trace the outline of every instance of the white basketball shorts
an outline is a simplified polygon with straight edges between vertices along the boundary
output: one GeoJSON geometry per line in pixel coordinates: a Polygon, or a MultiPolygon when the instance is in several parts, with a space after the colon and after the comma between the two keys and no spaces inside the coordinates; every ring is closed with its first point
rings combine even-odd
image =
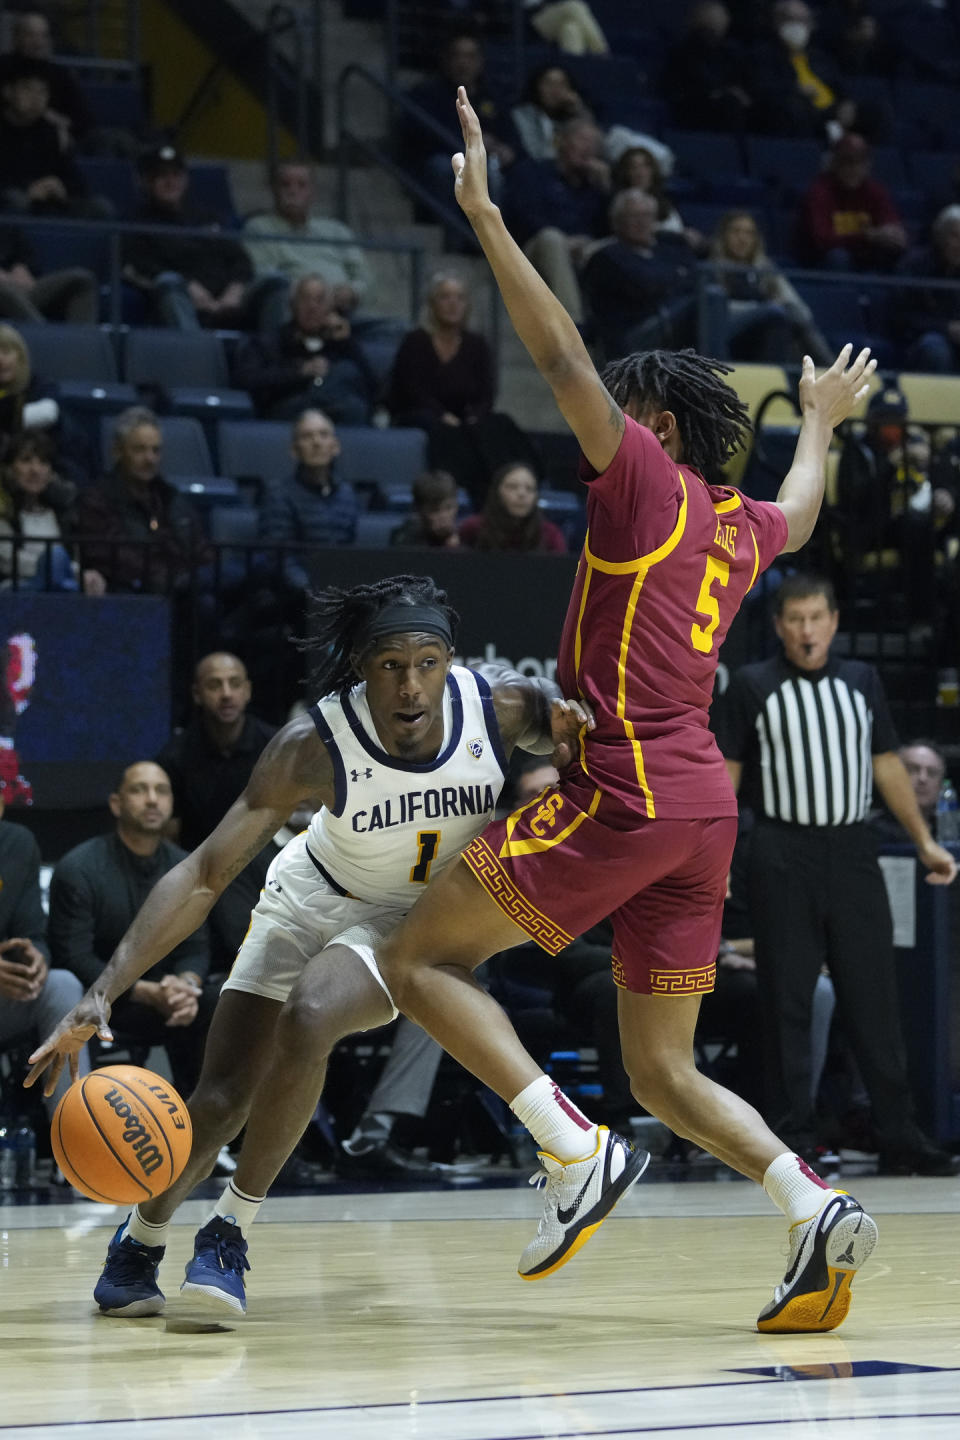
{"type": "Polygon", "coordinates": [[[306,851],[306,832],[292,839],[270,865],[260,899],[252,913],[250,925],[223,989],[236,989],[283,1002],[306,965],[334,944],[355,950],[393,1004],[374,959],[374,949],[407,912],[392,904],[379,905],[340,895],[325,880],[306,851]]]}

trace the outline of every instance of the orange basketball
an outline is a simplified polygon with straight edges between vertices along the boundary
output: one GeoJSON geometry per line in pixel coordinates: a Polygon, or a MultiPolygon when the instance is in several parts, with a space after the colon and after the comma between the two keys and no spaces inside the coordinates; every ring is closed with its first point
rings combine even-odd
{"type": "Polygon", "coordinates": [[[135,1066],[117,1065],[96,1070],[74,1083],[58,1103],[51,1129],[52,1150],[59,1168],[69,1183],[93,1200],[111,1204],[126,1204],[144,1201],[165,1191],[179,1177],[189,1157],[192,1139],[190,1114],[177,1091],[158,1074],[135,1066]]]}

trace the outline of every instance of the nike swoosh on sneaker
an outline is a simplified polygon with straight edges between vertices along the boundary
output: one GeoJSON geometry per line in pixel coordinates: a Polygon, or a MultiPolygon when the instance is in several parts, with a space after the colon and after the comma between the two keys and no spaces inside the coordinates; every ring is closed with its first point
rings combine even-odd
{"type": "Polygon", "coordinates": [[[596,1169],[595,1165],[583,1185],[571,1206],[567,1209],[559,1207],[556,1212],[558,1221],[563,1225],[567,1224],[573,1219],[592,1180],[596,1169]]]}

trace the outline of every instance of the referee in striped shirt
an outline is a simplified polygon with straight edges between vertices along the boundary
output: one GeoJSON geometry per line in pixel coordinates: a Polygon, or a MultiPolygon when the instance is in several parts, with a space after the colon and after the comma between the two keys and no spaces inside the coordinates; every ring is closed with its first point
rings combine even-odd
{"type": "Polygon", "coordinates": [[[869,1093],[880,1150],[880,1170],[885,1173],[954,1174],[960,1162],[934,1145],[916,1124],[899,1021],[891,916],[874,835],[866,823],[874,785],[915,844],[930,883],[951,883],[958,867],[950,854],[933,840],[897,750],[897,741],[880,677],[870,664],[830,656],[839,618],[832,584],[818,576],[789,576],[777,592],[775,622],[783,653],[770,660],[744,666],[734,674],[717,716],[718,740],[736,789],[747,766],[757,784],[757,817],[750,857],[750,901],[764,1022],[768,1119],[786,1142],[811,1160],[815,1155],[814,1111],[810,1096],[810,1031],[812,996],[821,967],[826,963],[834,983],[839,1012],[869,1093]]]}

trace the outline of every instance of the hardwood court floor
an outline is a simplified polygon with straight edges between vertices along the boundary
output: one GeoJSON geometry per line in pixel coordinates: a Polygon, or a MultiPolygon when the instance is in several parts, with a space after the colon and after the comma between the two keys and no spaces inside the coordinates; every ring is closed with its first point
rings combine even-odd
{"type": "Polygon", "coordinates": [[[165,1316],[127,1323],[98,1315],[90,1295],[117,1212],[83,1203],[60,1207],[0,1207],[0,1440],[121,1436],[128,1440],[218,1440],[222,1437],[329,1437],[333,1440],[539,1440],[555,1436],[727,1436],[935,1440],[960,1433],[960,1181],[858,1180],[857,1195],[879,1219],[882,1242],[854,1285],[854,1304],[844,1328],[828,1336],[760,1337],[752,1324],[783,1269],[785,1227],[756,1188],[742,1183],[648,1184],[637,1187],[584,1251],[559,1274],[535,1285],[519,1281],[514,1267],[537,1214],[537,1197],[522,1189],[313,1196],[269,1201],[252,1234],[248,1317],[191,1310],[176,1292],[195,1228],[211,1208],[201,1200],[184,1207],[160,1277],[169,1299],[165,1316]]]}

